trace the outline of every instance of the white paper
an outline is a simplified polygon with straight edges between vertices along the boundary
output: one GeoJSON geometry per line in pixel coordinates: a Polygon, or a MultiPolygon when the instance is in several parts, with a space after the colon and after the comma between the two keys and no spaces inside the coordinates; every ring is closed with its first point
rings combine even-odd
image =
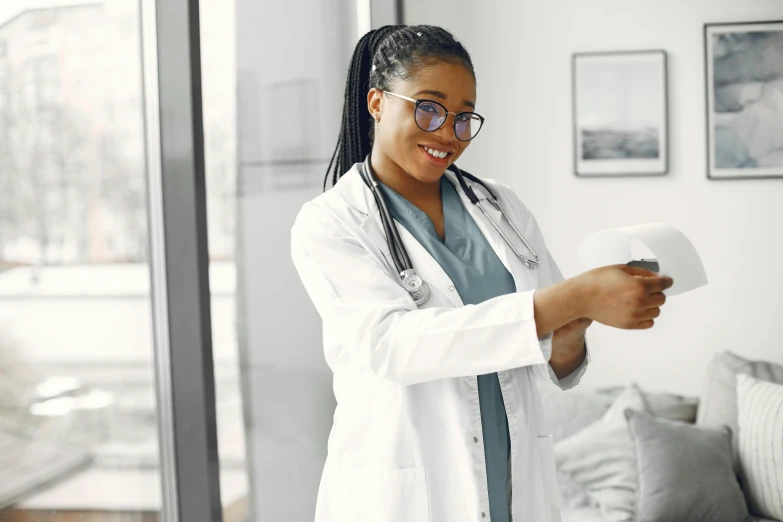
{"type": "Polygon", "coordinates": [[[632,241],[637,240],[651,250],[659,265],[659,273],[672,278],[674,282],[673,286],[663,292],[668,296],[686,292],[707,284],[707,277],[701,260],[696,250],[688,238],[674,227],[663,223],[653,223],[642,225],[601,231],[590,235],[580,245],[578,253],[580,261],[586,271],[603,266],[628,263],[634,259],[632,255],[632,241]]]}

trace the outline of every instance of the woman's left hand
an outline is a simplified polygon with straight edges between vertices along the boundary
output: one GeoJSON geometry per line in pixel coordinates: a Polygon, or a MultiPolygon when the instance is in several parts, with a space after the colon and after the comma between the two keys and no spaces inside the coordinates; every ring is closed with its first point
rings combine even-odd
{"type": "Polygon", "coordinates": [[[593,320],[588,318],[579,318],[559,328],[553,332],[553,338],[560,338],[564,339],[573,338],[579,336],[584,336],[587,330],[593,322],[593,320]]]}
{"type": "Polygon", "coordinates": [[[581,318],[570,322],[553,332],[552,345],[552,351],[550,363],[558,378],[568,375],[578,367],[583,361],[586,355],[584,337],[587,330],[593,321],[587,318],[581,318]]]}

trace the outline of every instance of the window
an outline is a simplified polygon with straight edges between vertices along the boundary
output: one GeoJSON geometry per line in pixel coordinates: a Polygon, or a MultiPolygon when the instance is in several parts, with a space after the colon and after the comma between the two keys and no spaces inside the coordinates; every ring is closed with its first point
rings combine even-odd
{"type": "Polygon", "coordinates": [[[142,117],[138,3],[134,0],[105,0],[106,9],[94,6],[37,8],[0,22],[0,173],[0,519],[5,521],[69,519],[79,520],[99,511],[106,519],[143,522],[157,516],[161,502],[148,266],[142,117]],[[106,79],[115,74],[128,81],[125,89],[114,89],[106,79]],[[105,31],[117,18],[134,20],[134,24],[120,24],[122,31],[105,31]],[[97,34],[104,39],[101,46],[79,44],[97,34]],[[7,60],[11,42],[14,46],[14,60],[7,60]]]}

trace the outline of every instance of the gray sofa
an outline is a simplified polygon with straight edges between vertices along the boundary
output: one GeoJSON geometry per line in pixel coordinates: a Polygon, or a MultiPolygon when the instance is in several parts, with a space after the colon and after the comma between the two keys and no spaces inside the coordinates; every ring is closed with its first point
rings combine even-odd
{"type": "MultiPolygon", "coordinates": [[[[622,401],[621,394],[629,395],[629,387],[615,387],[589,391],[578,388],[564,392],[558,388],[543,383],[540,388],[549,425],[556,443],[555,447],[564,446],[558,461],[558,479],[561,491],[561,506],[563,522],[605,522],[651,520],[655,518],[637,516],[639,491],[631,491],[630,512],[613,512],[601,503],[602,498],[586,488],[584,473],[580,476],[561,455],[579,455],[579,440],[589,430],[595,431],[597,425],[604,421],[612,407],[622,401]]],[[[649,393],[631,385],[643,395],[647,414],[658,419],[705,428],[730,427],[726,432],[726,458],[736,462],[737,405],[736,392],[736,375],[741,372],[769,382],[783,384],[783,366],[744,359],[729,352],[723,352],[716,355],[708,367],[700,397],[685,397],[668,393],[649,393]]],[[[591,453],[591,467],[601,467],[600,452],[613,453],[610,446],[593,445],[589,439],[580,452],[585,455],[591,453]]],[[[635,490],[639,480],[637,468],[624,478],[635,490]]],[[[742,522],[782,522],[750,514],[742,522]]],[[[637,465],[639,456],[634,455],[637,465]]]]}

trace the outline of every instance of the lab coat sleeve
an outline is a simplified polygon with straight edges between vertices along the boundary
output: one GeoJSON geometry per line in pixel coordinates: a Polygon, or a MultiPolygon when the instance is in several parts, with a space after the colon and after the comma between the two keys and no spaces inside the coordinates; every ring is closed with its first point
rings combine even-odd
{"type": "Polygon", "coordinates": [[[534,290],[500,296],[479,304],[460,307],[434,307],[418,309],[410,296],[388,270],[326,209],[311,202],[302,208],[291,231],[292,259],[305,288],[323,321],[324,347],[327,362],[333,370],[340,365],[357,366],[398,384],[408,385],[445,378],[480,375],[520,367],[547,363],[539,342],[534,316],[534,290]]]}
{"type": "MultiPolygon", "coordinates": [[[[542,233],[535,217],[516,195],[511,188],[503,184],[499,184],[506,199],[505,200],[513,203],[513,209],[519,222],[529,222],[528,228],[525,233],[535,245],[544,246],[540,256],[540,270],[548,272],[545,274],[539,274],[539,280],[543,288],[563,281],[564,277],[557,264],[546,247],[542,233]]],[[[549,363],[551,357],[553,334],[551,333],[540,339],[541,350],[548,364],[533,369],[539,372],[543,378],[549,377],[554,384],[565,390],[570,389],[578,384],[586,370],[591,358],[589,346],[586,338],[585,343],[587,351],[586,357],[580,366],[569,375],[559,380],[549,363]]]]}

